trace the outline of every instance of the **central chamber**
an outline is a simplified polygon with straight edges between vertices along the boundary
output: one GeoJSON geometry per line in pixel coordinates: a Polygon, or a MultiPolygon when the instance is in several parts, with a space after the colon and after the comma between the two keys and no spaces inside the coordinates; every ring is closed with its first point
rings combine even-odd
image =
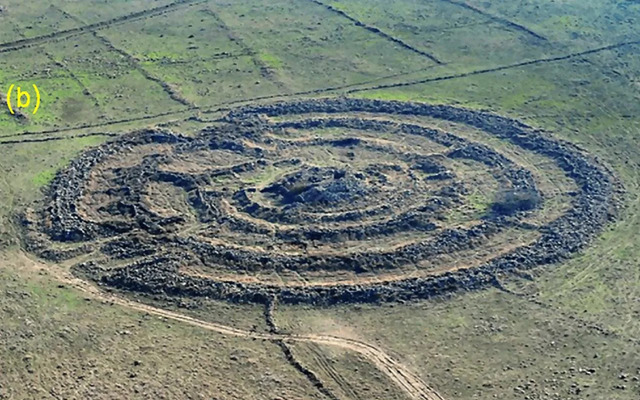
{"type": "Polygon", "coordinates": [[[259,301],[276,296],[284,301],[321,303],[419,298],[461,287],[471,288],[487,284],[499,272],[557,261],[584,244],[612,216],[614,187],[608,172],[578,150],[508,118],[446,106],[348,99],[327,99],[249,107],[230,112],[220,123],[191,138],[167,131],[147,131],[130,134],[83,154],[54,179],[31,236],[40,254],[58,259],[86,257],[74,269],[80,275],[122,289],[175,295],[204,296],[240,301],[259,301]]]}

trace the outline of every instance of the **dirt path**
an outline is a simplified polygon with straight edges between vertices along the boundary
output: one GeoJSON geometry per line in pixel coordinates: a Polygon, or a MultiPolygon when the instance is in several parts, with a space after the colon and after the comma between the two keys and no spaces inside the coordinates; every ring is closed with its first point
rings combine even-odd
{"type": "Polygon", "coordinates": [[[324,371],[327,376],[330,377],[347,396],[350,400],[362,400],[358,393],[353,389],[348,381],[332,366],[330,361],[327,360],[326,356],[320,347],[315,343],[313,344],[308,344],[307,348],[313,359],[320,369],[324,371]]]}
{"type": "Polygon", "coordinates": [[[393,359],[380,348],[358,340],[328,335],[276,333],[265,333],[253,332],[225,325],[201,320],[175,312],[132,301],[113,294],[105,293],[98,288],[74,276],[58,267],[41,263],[29,257],[25,254],[33,263],[46,270],[56,279],[88,295],[123,307],[180,322],[218,333],[251,339],[256,339],[274,341],[283,341],[288,343],[303,342],[337,347],[358,353],[371,362],[404,392],[407,394],[408,398],[416,400],[445,400],[442,396],[421,380],[421,378],[404,365],[393,359]]]}

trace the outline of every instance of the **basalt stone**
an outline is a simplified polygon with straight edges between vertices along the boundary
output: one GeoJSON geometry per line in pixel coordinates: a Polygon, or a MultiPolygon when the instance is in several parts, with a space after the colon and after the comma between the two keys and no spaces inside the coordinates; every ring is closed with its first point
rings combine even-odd
{"type": "Polygon", "coordinates": [[[495,275],[560,262],[588,244],[617,213],[621,188],[609,171],[578,148],[507,117],[448,106],[376,100],[339,98],[295,101],[243,107],[230,111],[220,126],[208,128],[193,138],[164,131],[150,130],[129,134],[84,153],[59,172],[46,191],[46,199],[38,214],[40,220],[26,227],[62,245],[79,244],[75,249],[65,251],[33,245],[41,256],[59,260],[99,249],[102,260],[77,265],[73,270],[80,277],[124,290],[156,294],[215,298],[236,302],[267,302],[275,296],[283,303],[325,304],[360,302],[406,301],[462,290],[475,290],[495,283],[495,275]],[[403,116],[429,117],[471,127],[549,159],[575,183],[570,209],[546,225],[533,226],[523,219],[544,203],[532,173],[490,146],[416,123],[401,122],[403,116]],[[448,226],[446,220],[473,188],[446,163],[478,161],[515,201],[495,200],[494,213],[467,225],[448,226]],[[532,242],[496,255],[468,268],[453,268],[416,277],[406,274],[390,280],[383,275],[420,268],[424,262],[467,251],[478,251],[507,228],[522,225],[538,231],[540,236],[532,242]],[[379,280],[328,283],[309,281],[302,285],[232,278],[286,272],[308,277],[324,273],[358,276],[382,274],[379,280]],[[389,142],[395,133],[430,141],[446,149],[434,156],[389,142]],[[228,154],[229,164],[203,167],[197,162],[172,169],[170,161],[176,156],[197,159],[211,150],[228,154]],[[345,138],[315,137],[294,140],[287,137],[291,130],[313,131],[328,129],[350,132],[345,138]],[[304,155],[321,148],[346,161],[341,166],[312,164],[304,155]],[[162,194],[150,190],[155,185],[169,185],[182,195],[162,202],[162,194]],[[162,146],[162,151],[140,154],[135,160],[119,154],[134,154],[140,146],[162,146]],[[273,170],[290,171],[269,178],[273,170]],[[339,247],[349,242],[356,250],[339,247]],[[378,248],[381,244],[394,241],[392,246],[378,248]],[[377,133],[386,140],[372,140],[377,133]],[[221,275],[202,273],[212,269],[221,275]],[[98,181],[109,187],[94,187],[98,181]]]}

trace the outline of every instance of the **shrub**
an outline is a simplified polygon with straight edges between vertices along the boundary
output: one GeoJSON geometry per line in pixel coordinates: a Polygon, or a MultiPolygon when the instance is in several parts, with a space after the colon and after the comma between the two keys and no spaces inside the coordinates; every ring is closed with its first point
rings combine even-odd
{"type": "Polygon", "coordinates": [[[493,212],[500,215],[512,215],[518,212],[530,210],[536,208],[541,203],[542,199],[538,192],[532,189],[512,189],[508,190],[505,190],[498,193],[491,207],[493,212]]]}

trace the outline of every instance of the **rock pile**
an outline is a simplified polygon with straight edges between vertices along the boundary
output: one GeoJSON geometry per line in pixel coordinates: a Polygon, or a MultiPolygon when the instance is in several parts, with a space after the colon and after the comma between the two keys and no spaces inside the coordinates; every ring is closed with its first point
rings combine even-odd
{"type": "MultiPolygon", "coordinates": [[[[267,302],[275,296],[282,302],[324,304],[418,299],[459,289],[475,289],[491,283],[496,273],[559,262],[589,242],[615,214],[617,188],[614,179],[604,167],[572,145],[552,138],[509,118],[453,107],[401,102],[352,99],[321,99],[246,107],[229,112],[224,127],[206,129],[198,137],[184,137],[170,132],[150,131],[134,133],[83,154],[57,175],[49,188],[39,222],[30,226],[45,234],[52,243],[79,243],[78,250],[41,249],[42,256],[58,259],[95,251],[104,259],[75,266],[76,273],[119,289],[186,296],[203,296],[241,302],[267,302]],[[414,277],[398,275],[397,271],[420,267],[425,260],[477,249],[542,205],[540,200],[506,213],[489,214],[469,226],[442,226],[451,210],[463,204],[469,183],[445,165],[458,160],[472,160],[486,167],[507,192],[525,193],[542,200],[533,175],[494,149],[447,132],[396,120],[403,116],[423,116],[471,126],[517,146],[553,160],[578,186],[569,211],[540,229],[539,239],[467,269],[456,268],[414,277]],[[270,272],[291,272],[310,278],[319,273],[396,273],[396,279],[293,285],[236,279],[232,276],[270,272]],[[436,155],[371,139],[371,135],[396,133],[431,142],[447,150],[436,155]],[[370,135],[332,138],[316,136],[292,141],[279,133],[326,129],[366,132],[370,135]],[[160,194],[151,192],[153,185],[168,185],[183,193],[183,213],[160,205],[160,194]],[[343,161],[341,165],[316,166],[304,156],[321,148],[343,161]],[[227,165],[183,166],[177,161],[202,156],[232,161],[227,165]],[[342,243],[360,244],[357,251],[337,251],[342,243]],[[213,273],[184,273],[185,267],[213,273]],[[91,243],[98,239],[106,242],[96,250],[91,243]],[[384,248],[378,248],[386,241],[397,243],[384,248]],[[286,171],[268,177],[271,171],[286,171]]],[[[172,206],[180,202],[178,198],[169,199],[172,206]]]]}

